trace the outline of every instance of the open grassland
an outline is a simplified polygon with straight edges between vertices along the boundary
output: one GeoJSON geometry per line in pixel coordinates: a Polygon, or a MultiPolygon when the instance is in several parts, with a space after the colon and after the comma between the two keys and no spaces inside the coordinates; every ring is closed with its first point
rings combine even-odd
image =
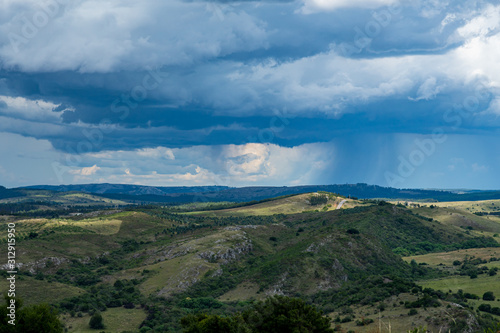
{"type": "MultiPolygon", "coordinates": [[[[309,202],[310,197],[319,194],[315,193],[309,193],[307,194],[302,194],[247,206],[234,208],[210,211],[200,211],[187,213],[187,214],[213,216],[267,216],[277,214],[294,214],[306,211],[312,211],[316,210],[321,211],[328,211],[337,209],[338,205],[344,198],[330,194],[327,204],[316,205],[312,206],[309,202]]],[[[345,203],[342,205],[342,209],[351,208],[364,204],[358,200],[346,199],[345,203]]]]}
{"type": "MultiPolygon", "coordinates": [[[[453,276],[445,278],[418,282],[418,284],[425,288],[431,288],[445,292],[450,290],[455,293],[461,290],[465,293],[470,293],[479,296],[481,300],[468,300],[468,303],[474,306],[475,308],[481,304],[488,304],[492,307],[500,307],[500,300],[490,301],[486,301],[482,300],[482,296],[485,292],[492,291],[497,298],[500,296],[500,276],[496,275],[494,276],[490,276],[483,274],[472,280],[469,276],[453,276]]],[[[496,318],[500,318],[500,316],[496,318]]]]}
{"type": "Polygon", "coordinates": [[[446,304],[437,308],[433,307],[417,309],[417,314],[409,315],[410,309],[406,308],[403,303],[407,301],[411,302],[417,300],[417,296],[404,293],[397,296],[393,296],[387,299],[382,302],[384,308],[381,312],[378,304],[369,306],[358,306],[344,307],[339,311],[327,314],[333,321],[337,318],[343,319],[350,316],[352,320],[344,323],[334,322],[332,326],[340,325],[342,332],[369,333],[390,333],[394,332],[401,333],[406,332],[411,329],[419,327],[426,327],[432,332],[436,333],[440,331],[442,325],[430,324],[429,319],[445,322],[451,311],[445,308],[446,304]],[[359,325],[356,323],[364,320],[373,320],[373,322],[366,325],[359,325]]]}
{"type": "Polygon", "coordinates": [[[91,316],[85,314],[81,317],[72,317],[67,314],[61,316],[61,318],[69,332],[80,333],[110,332],[122,332],[124,331],[137,332],[142,321],[146,318],[147,314],[144,310],[140,309],[111,308],[101,313],[103,319],[104,329],[97,330],[89,328],[89,323],[91,316]]]}
{"type": "MultiPolygon", "coordinates": [[[[445,292],[450,290],[455,293],[461,290],[465,293],[477,295],[480,299],[476,300],[469,299],[467,303],[475,308],[475,309],[482,304],[486,304],[492,307],[500,307],[500,299],[497,299],[500,295],[500,275],[490,276],[483,274],[472,280],[469,276],[453,276],[445,278],[419,282],[420,285],[425,288],[431,288],[445,292]],[[482,295],[490,290],[497,298],[495,301],[486,301],[482,299],[482,295]]],[[[500,316],[492,315],[498,320],[500,320],[500,316]]]]}
{"type": "MultiPolygon", "coordinates": [[[[54,303],[70,297],[77,296],[86,292],[83,289],[73,286],[56,282],[48,282],[45,280],[37,280],[32,277],[18,276],[16,283],[16,297],[20,297],[23,301],[24,305],[29,305],[49,302],[54,303]]],[[[3,295],[8,289],[8,281],[4,278],[0,280],[0,289],[3,295]]]]}
{"type": "Polygon", "coordinates": [[[431,209],[430,205],[425,206],[410,208],[414,213],[439,221],[441,224],[452,227],[458,230],[464,231],[471,235],[478,236],[493,237],[500,241],[500,217],[498,216],[487,215],[479,216],[461,208],[445,207],[440,207],[434,206],[431,209]]]}
{"type": "Polygon", "coordinates": [[[409,201],[392,200],[388,200],[392,203],[397,204],[408,204],[409,206],[413,206],[417,205],[421,207],[428,207],[432,206],[444,208],[449,208],[455,210],[460,210],[466,211],[472,213],[479,213],[500,212],[500,200],[491,200],[469,201],[457,201],[435,202],[409,201]]]}
{"type": "MultiPolygon", "coordinates": [[[[466,249],[454,251],[438,253],[433,253],[422,255],[403,257],[404,260],[408,262],[414,260],[418,263],[425,263],[434,266],[441,264],[448,266],[452,266],[454,261],[458,260],[463,261],[467,256],[468,258],[473,257],[488,260],[493,257],[500,258],[500,248],[480,248],[476,249],[466,249]]],[[[496,261],[491,264],[497,263],[496,261]]]]}
{"type": "Polygon", "coordinates": [[[103,235],[111,235],[119,232],[122,221],[117,219],[101,219],[89,219],[77,221],[71,220],[52,219],[45,224],[41,230],[48,229],[57,231],[70,232],[84,232],[86,231],[103,235]]]}
{"type": "MultiPolygon", "coordinates": [[[[95,257],[121,247],[120,242],[129,239],[141,239],[145,241],[151,241],[155,239],[155,235],[165,227],[168,227],[171,223],[140,212],[121,212],[114,214],[91,218],[59,219],[27,219],[16,221],[17,260],[22,263],[33,262],[49,257],[66,258],[80,258],[95,257]],[[31,233],[33,238],[29,237],[31,233]]],[[[6,233],[3,232],[1,241],[6,242],[6,233]]],[[[6,229],[6,225],[2,225],[2,229],[6,229]]]]}
{"type": "Polygon", "coordinates": [[[70,205],[74,206],[91,205],[101,205],[105,206],[116,205],[129,205],[125,201],[106,198],[86,193],[77,192],[55,192],[40,190],[32,190],[26,192],[28,196],[9,198],[0,200],[0,203],[17,203],[35,201],[44,201],[54,203],[61,205],[70,205]]]}
{"type": "Polygon", "coordinates": [[[220,301],[227,302],[234,302],[254,299],[257,300],[261,300],[268,296],[263,293],[259,292],[259,285],[253,282],[246,281],[241,283],[235,288],[222,295],[218,298],[220,301]]]}
{"type": "Polygon", "coordinates": [[[473,213],[478,212],[482,213],[495,212],[500,212],[500,200],[486,200],[482,201],[464,201],[448,202],[428,203],[424,203],[424,205],[428,206],[432,205],[440,207],[444,207],[456,209],[463,210],[473,213]]]}

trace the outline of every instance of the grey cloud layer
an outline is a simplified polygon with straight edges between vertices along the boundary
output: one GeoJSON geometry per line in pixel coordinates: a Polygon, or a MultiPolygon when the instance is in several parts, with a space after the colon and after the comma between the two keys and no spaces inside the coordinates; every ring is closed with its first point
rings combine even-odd
{"type": "MultiPolygon", "coordinates": [[[[486,1],[463,1],[330,0],[217,2],[207,1],[115,1],[10,0],[0,3],[0,130],[11,139],[21,135],[45,147],[49,141],[52,147],[50,158],[66,165],[67,154],[81,156],[64,175],[76,181],[106,180],[144,182],[160,177],[166,183],[192,180],[207,182],[226,173],[246,184],[260,181],[274,184],[328,179],[326,170],[337,170],[362,157],[378,163],[381,155],[391,156],[407,149],[390,145],[391,138],[403,135],[428,135],[438,126],[448,133],[488,138],[498,133],[500,106],[498,95],[500,71],[500,6],[486,1]],[[283,167],[277,158],[301,160],[299,154],[310,159],[310,164],[300,163],[282,177],[272,170],[283,167]],[[361,150],[359,131],[380,145],[361,150]],[[181,149],[165,160],[158,157],[174,148],[181,149]],[[463,114],[464,104],[476,103],[463,114]],[[349,158],[349,151],[359,151],[349,158]]],[[[351,171],[352,178],[367,171],[361,168],[351,171]]],[[[376,169],[392,168],[393,164],[387,162],[376,169]]],[[[4,166],[4,174],[13,175],[4,166]]]]}

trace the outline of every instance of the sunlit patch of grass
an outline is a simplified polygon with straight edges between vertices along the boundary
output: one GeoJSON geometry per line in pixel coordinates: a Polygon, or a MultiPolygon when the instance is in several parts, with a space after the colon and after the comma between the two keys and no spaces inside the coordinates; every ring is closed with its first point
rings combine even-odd
{"type": "Polygon", "coordinates": [[[493,257],[500,258],[500,248],[476,248],[474,249],[465,249],[454,251],[447,252],[433,253],[422,255],[403,257],[404,260],[408,262],[414,260],[418,263],[425,263],[436,266],[440,264],[451,266],[455,260],[463,261],[467,257],[472,257],[472,256],[486,260],[488,260],[493,257]]]}
{"type": "Polygon", "coordinates": [[[86,313],[81,317],[72,317],[67,314],[60,316],[69,332],[80,333],[93,333],[102,331],[107,332],[138,331],[139,325],[146,319],[147,315],[145,311],[141,309],[126,309],[122,307],[120,308],[110,308],[100,314],[103,316],[103,323],[105,328],[100,330],[90,329],[89,322],[91,317],[86,313]]]}
{"type": "MultiPolygon", "coordinates": [[[[85,293],[85,290],[77,287],[55,282],[49,282],[45,280],[37,280],[32,277],[18,276],[16,283],[16,296],[21,298],[26,306],[27,305],[42,303],[55,303],[64,299],[85,293]]],[[[8,290],[8,281],[5,279],[0,279],[0,290],[4,291],[8,290]]]]}

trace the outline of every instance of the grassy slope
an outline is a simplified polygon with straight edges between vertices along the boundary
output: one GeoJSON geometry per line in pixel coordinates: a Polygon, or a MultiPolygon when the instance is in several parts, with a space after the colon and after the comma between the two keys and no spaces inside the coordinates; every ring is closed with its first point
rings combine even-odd
{"type": "MultiPolygon", "coordinates": [[[[251,215],[255,216],[279,214],[293,214],[300,213],[304,211],[315,210],[335,210],[337,206],[344,198],[335,196],[330,196],[327,204],[323,205],[311,206],[308,199],[314,194],[308,193],[270,201],[249,206],[228,209],[209,211],[200,211],[186,214],[213,216],[247,216],[251,215]]],[[[342,209],[351,208],[362,204],[360,201],[348,199],[342,207],[342,209]]]]}
{"type": "MultiPolygon", "coordinates": [[[[55,282],[50,283],[46,281],[37,280],[31,277],[21,276],[16,281],[16,296],[22,298],[25,305],[37,304],[47,302],[51,303],[60,301],[66,298],[77,296],[86,292],[84,289],[69,285],[55,282]]],[[[0,290],[4,293],[8,288],[8,281],[5,279],[0,279],[0,290]]]]}
{"type": "Polygon", "coordinates": [[[68,332],[81,333],[92,333],[104,331],[105,332],[118,332],[129,331],[133,332],[137,330],[142,321],[146,318],[146,313],[141,309],[110,308],[101,313],[103,318],[103,323],[105,326],[105,330],[100,330],[90,329],[89,327],[90,315],[85,315],[81,317],[71,317],[67,314],[60,317],[68,329],[68,332]]]}
{"type": "MultiPolygon", "coordinates": [[[[439,332],[440,328],[439,325],[434,325],[427,319],[432,318],[446,318],[447,314],[443,312],[443,307],[435,308],[418,309],[418,314],[409,316],[409,309],[405,308],[400,302],[410,301],[411,302],[417,300],[417,296],[404,293],[397,296],[392,296],[383,301],[386,306],[385,311],[380,311],[377,306],[358,306],[352,307],[356,319],[350,322],[341,324],[342,329],[346,332],[351,330],[357,333],[377,333],[406,332],[411,327],[426,327],[433,332],[439,332]],[[356,325],[356,320],[360,320],[363,318],[368,319],[372,319],[374,322],[365,326],[356,325]]],[[[341,319],[347,316],[340,311],[328,314],[333,321],[339,315],[341,319]]]]}
{"type": "MultiPolygon", "coordinates": [[[[72,259],[83,259],[121,248],[121,242],[132,239],[143,243],[133,252],[126,255],[125,260],[130,267],[126,267],[115,273],[103,277],[104,281],[112,283],[117,279],[146,278],[138,287],[145,294],[160,294],[164,296],[188,287],[184,282],[188,280],[190,284],[205,278],[205,273],[212,274],[222,267],[224,279],[230,277],[223,256],[210,260],[199,255],[210,251],[220,255],[241,249],[241,243],[247,238],[253,246],[251,254],[243,251],[233,259],[235,285],[230,291],[212,295],[223,300],[261,298],[268,293],[279,291],[289,294],[311,294],[321,290],[340,286],[346,278],[350,281],[366,274],[408,274],[407,265],[390,250],[399,247],[413,245],[426,241],[449,244],[474,237],[453,226],[424,220],[413,215],[407,210],[390,205],[361,207],[319,213],[293,214],[281,218],[281,223],[261,225],[253,228],[227,227],[212,227],[181,234],[163,234],[161,230],[177,224],[186,225],[190,222],[176,222],[138,212],[125,212],[87,219],[63,220],[59,219],[47,220],[34,219],[18,222],[18,232],[36,231],[42,233],[39,238],[19,242],[19,261],[39,260],[50,256],[72,259]],[[350,227],[359,230],[359,234],[345,233],[350,227]]],[[[33,289],[33,299],[47,299],[46,287],[33,289]]],[[[66,321],[76,328],[84,329],[84,319],[66,317],[66,321]]],[[[72,286],[53,285],[71,295],[80,290],[72,286]]],[[[129,312],[117,311],[116,317],[124,321],[129,312]]],[[[28,278],[33,285],[47,282],[28,278]]],[[[48,269],[48,273],[54,273],[54,269],[48,269]]],[[[41,265],[40,270],[47,270],[41,265]]]]}
{"type": "MultiPolygon", "coordinates": [[[[489,260],[491,257],[500,258],[500,248],[481,248],[477,249],[466,249],[460,250],[441,253],[433,253],[422,255],[404,257],[403,259],[408,262],[414,260],[418,263],[426,263],[430,265],[437,266],[441,264],[448,266],[452,266],[453,261],[458,260],[463,261],[465,257],[473,257],[489,260]]],[[[498,263],[500,266],[500,262],[493,262],[492,264],[498,263]]]]}
{"type": "Polygon", "coordinates": [[[129,204],[121,200],[110,199],[86,193],[76,192],[56,192],[41,190],[18,190],[26,196],[1,199],[0,203],[11,203],[37,201],[44,201],[56,203],[62,205],[74,205],[78,206],[89,205],[125,205],[129,204]]]}

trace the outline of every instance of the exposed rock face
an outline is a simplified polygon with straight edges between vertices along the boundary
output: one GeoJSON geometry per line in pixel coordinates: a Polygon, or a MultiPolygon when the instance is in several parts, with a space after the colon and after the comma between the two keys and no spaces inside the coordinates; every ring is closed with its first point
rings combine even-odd
{"type": "MultiPolygon", "coordinates": [[[[56,268],[61,265],[69,262],[70,260],[66,258],[61,257],[46,257],[36,261],[26,263],[16,262],[16,269],[27,269],[30,273],[34,274],[39,270],[53,267],[56,268]]],[[[0,269],[5,270],[10,270],[7,264],[3,264],[5,265],[0,266],[0,269]]]]}
{"type": "Polygon", "coordinates": [[[234,231],[235,231],[247,228],[254,229],[255,229],[260,226],[254,225],[242,225],[240,226],[229,226],[224,228],[225,230],[234,231]]]}
{"type": "Polygon", "coordinates": [[[178,272],[165,281],[164,287],[158,293],[159,296],[167,296],[174,292],[186,289],[200,280],[202,276],[208,272],[213,270],[212,277],[220,276],[223,272],[222,265],[232,262],[247,254],[253,250],[253,245],[251,240],[243,229],[250,228],[255,228],[258,226],[236,226],[224,228],[220,233],[200,238],[192,239],[177,244],[145,251],[137,255],[137,257],[146,257],[145,262],[153,263],[177,258],[181,264],[178,272]]]}
{"type": "Polygon", "coordinates": [[[190,253],[194,251],[194,247],[190,245],[181,245],[175,244],[177,245],[172,245],[155,249],[148,250],[141,253],[137,253],[133,255],[134,258],[145,257],[147,258],[145,263],[152,263],[156,261],[163,261],[176,258],[190,253]]]}
{"type": "Polygon", "coordinates": [[[223,248],[219,250],[215,251],[210,250],[204,252],[198,253],[198,257],[205,260],[209,262],[221,262],[222,264],[226,264],[232,261],[236,260],[242,255],[250,252],[253,248],[252,241],[246,238],[243,242],[235,244],[233,247],[227,248],[223,248]]]}
{"type": "Polygon", "coordinates": [[[286,281],[286,278],[288,274],[286,271],[285,273],[283,273],[280,279],[277,284],[273,285],[270,289],[265,292],[265,294],[270,296],[277,295],[284,295],[286,294],[282,290],[286,281]]]}

